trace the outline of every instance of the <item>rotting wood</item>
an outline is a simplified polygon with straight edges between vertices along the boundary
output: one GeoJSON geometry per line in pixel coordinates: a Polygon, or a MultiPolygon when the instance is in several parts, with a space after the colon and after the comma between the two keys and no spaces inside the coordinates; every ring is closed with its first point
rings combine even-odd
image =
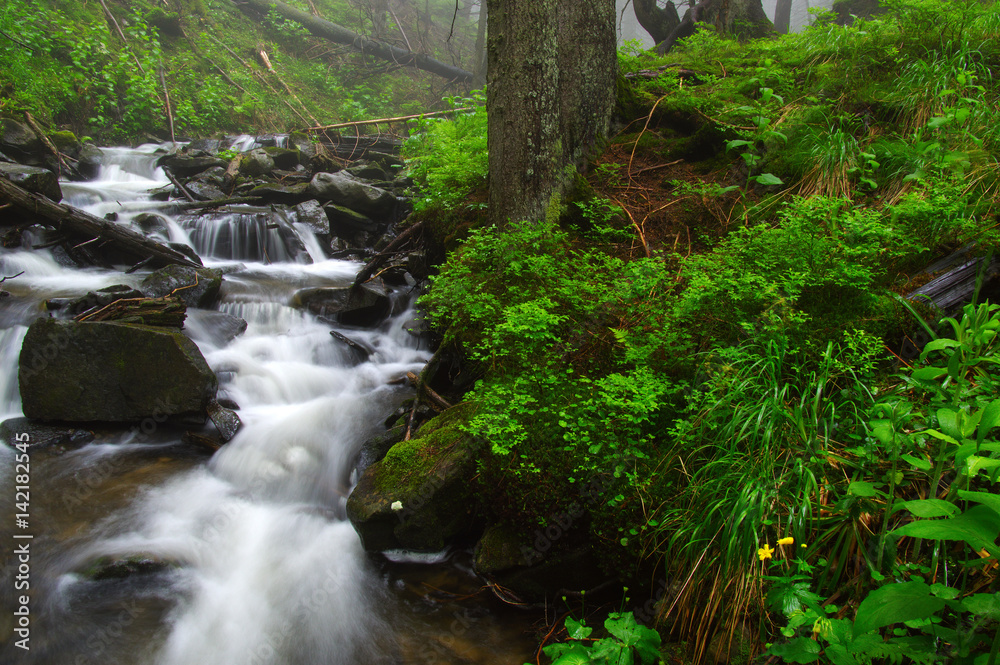
{"type": "MultiPolygon", "coordinates": [[[[140,258],[150,257],[159,265],[177,264],[197,268],[202,266],[180,252],[147,237],[124,226],[100,218],[71,206],[55,202],[41,195],[30,192],[18,186],[6,178],[0,177],[0,196],[31,217],[44,220],[66,234],[80,236],[84,239],[98,238],[124,252],[140,258]]],[[[87,252],[85,247],[80,253],[87,252]]]]}
{"type": "Polygon", "coordinates": [[[75,322],[90,322],[129,321],[159,327],[182,328],[186,315],[186,307],[180,299],[172,296],[166,296],[158,298],[129,298],[116,300],[101,307],[95,307],[74,317],[75,322]]]}
{"type": "Polygon", "coordinates": [[[435,391],[428,386],[422,379],[412,372],[407,372],[407,378],[410,382],[418,391],[418,398],[421,391],[433,404],[443,410],[450,408],[452,405],[435,391]]]}

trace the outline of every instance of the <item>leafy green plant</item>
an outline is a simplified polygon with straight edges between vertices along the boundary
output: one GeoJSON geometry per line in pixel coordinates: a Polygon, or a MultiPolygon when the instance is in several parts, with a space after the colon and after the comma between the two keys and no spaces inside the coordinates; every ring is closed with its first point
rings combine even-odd
{"type": "Polygon", "coordinates": [[[661,637],[656,631],[637,623],[632,612],[610,613],[603,625],[609,636],[595,639],[590,637],[593,631],[583,620],[577,621],[568,616],[564,623],[569,638],[567,642],[554,644],[544,647],[543,651],[552,661],[552,665],[611,665],[654,664],[661,662],[659,652],[661,637]]]}

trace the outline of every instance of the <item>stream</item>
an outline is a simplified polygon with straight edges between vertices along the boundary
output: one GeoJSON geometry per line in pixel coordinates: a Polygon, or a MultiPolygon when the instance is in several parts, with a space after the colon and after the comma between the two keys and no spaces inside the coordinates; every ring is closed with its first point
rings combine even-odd
{"type": "MultiPolygon", "coordinates": [[[[521,663],[534,659],[534,638],[527,627],[533,616],[501,603],[472,572],[469,552],[366,554],[344,513],[359,450],[412,392],[393,380],[421,369],[432,353],[406,331],[414,297],[403,289],[394,294],[394,315],[377,329],[338,329],[375,351],[361,364],[330,335],[331,324],[286,303],[304,287],[349,285],[362,266],[356,262],[328,259],[310,229],[289,219],[299,241],[293,248],[267,220],[267,209],[242,208],[199,216],[164,217],[166,239],[192,246],[207,266],[226,273],[217,310],[246,320],[247,331],[231,340],[217,312],[189,309],[185,328],[219,378],[219,397],[236,402],[243,425],[234,439],[215,452],[182,440],[183,431],[149,419],[132,428],[83,428],[77,440],[30,448],[30,515],[28,528],[15,534],[15,454],[12,445],[0,445],[0,533],[5,553],[0,578],[0,663],[135,665],[326,665],[356,663],[521,663]],[[18,646],[18,597],[29,593],[30,651],[18,646]],[[24,570],[10,552],[30,542],[26,592],[14,584],[24,570]],[[132,561],[128,574],[108,573],[107,562],[132,561]]],[[[110,285],[138,286],[150,269],[127,275],[120,271],[68,267],[55,250],[4,249],[0,251],[0,276],[22,275],[3,284],[12,296],[0,301],[0,421],[21,416],[16,363],[25,332],[49,299],[74,298],[110,285]]],[[[121,224],[156,206],[149,193],[170,183],[155,163],[157,145],[135,148],[107,148],[100,178],[88,183],[63,183],[64,201],[100,216],[115,212],[121,224]]]]}

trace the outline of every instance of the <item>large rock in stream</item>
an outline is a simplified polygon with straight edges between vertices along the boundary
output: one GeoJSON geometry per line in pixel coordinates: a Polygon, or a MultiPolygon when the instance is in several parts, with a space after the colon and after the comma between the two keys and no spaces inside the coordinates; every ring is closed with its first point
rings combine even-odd
{"type": "Polygon", "coordinates": [[[308,191],[313,197],[322,201],[327,201],[373,217],[389,217],[395,210],[398,202],[392,193],[366,183],[348,174],[320,172],[315,175],[309,185],[308,191]]]}
{"type": "Polygon", "coordinates": [[[347,502],[347,514],[368,551],[403,549],[418,551],[440,551],[454,539],[473,528],[475,523],[475,494],[473,485],[477,447],[471,437],[460,430],[459,425],[467,419],[471,405],[461,403],[422,426],[416,438],[395,444],[382,460],[366,468],[347,502]]]}
{"type": "Polygon", "coordinates": [[[24,414],[29,418],[73,422],[134,422],[149,417],[204,421],[207,407],[217,390],[217,379],[194,342],[178,331],[114,323],[81,323],[40,318],[30,326],[24,339],[19,359],[19,383],[24,414]]]}

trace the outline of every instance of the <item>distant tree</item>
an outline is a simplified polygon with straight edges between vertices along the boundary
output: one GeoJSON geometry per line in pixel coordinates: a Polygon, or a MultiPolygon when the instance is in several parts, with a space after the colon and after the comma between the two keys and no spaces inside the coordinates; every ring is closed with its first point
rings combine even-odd
{"type": "Polygon", "coordinates": [[[663,7],[660,7],[656,0],[632,0],[633,10],[639,24],[645,29],[657,44],[667,39],[680,22],[680,18],[676,7],[673,2],[668,0],[663,7]]]}
{"type": "Polygon", "coordinates": [[[694,34],[699,23],[708,23],[721,33],[733,35],[742,40],[766,36],[773,31],[773,25],[766,15],[761,4],[761,0],[700,0],[686,11],[681,21],[668,38],[658,44],[657,51],[662,54],[667,53],[678,41],[694,34]]]}
{"type": "Polygon", "coordinates": [[[575,170],[607,134],[616,96],[617,54],[614,0],[487,0],[489,17],[487,91],[490,206],[490,219],[499,224],[542,219],[560,199],[575,170]]]}
{"type": "Polygon", "coordinates": [[[788,34],[790,27],[790,20],[791,16],[792,0],[777,0],[775,12],[774,27],[776,32],[783,34],[788,34]]]}

